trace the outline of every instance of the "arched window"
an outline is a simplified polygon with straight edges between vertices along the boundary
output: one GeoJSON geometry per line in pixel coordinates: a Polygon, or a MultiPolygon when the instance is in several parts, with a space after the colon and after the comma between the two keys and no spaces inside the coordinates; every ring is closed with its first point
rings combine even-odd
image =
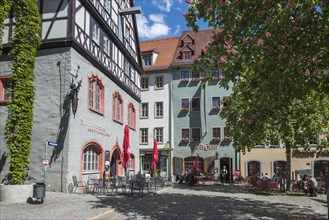
{"type": "Polygon", "coordinates": [[[100,147],[94,144],[91,144],[84,148],[83,153],[83,164],[82,171],[85,172],[99,172],[100,170],[100,159],[102,151],[100,147]]]}
{"type": "Polygon", "coordinates": [[[287,169],[287,162],[285,161],[274,161],[273,164],[273,170],[275,173],[280,175],[281,176],[282,174],[282,177],[285,177],[287,169]]]}
{"type": "Polygon", "coordinates": [[[103,114],[104,112],[104,87],[101,80],[96,75],[92,75],[88,77],[89,83],[88,103],[89,109],[98,113],[103,114]]]}
{"type": "Polygon", "coordinates": [[[259,175],[261,171],[260,166],[260,162],[258,161],[249,161],[247,164],[247,176],[254,176],[259,175]]]}
{"type": "Polygon", "coordinates": [[[122,97],[119,92],[115,92],[113,95],[113,116],[112,116],[114,121],[121,123],[123,123],[123,101],[122,97]]]}

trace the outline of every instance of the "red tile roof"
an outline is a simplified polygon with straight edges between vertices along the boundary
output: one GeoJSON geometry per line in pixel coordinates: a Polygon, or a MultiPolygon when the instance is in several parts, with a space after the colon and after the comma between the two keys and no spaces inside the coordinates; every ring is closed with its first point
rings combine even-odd
{"type": "Polygon", "coordinates": [[[214,33],[214,29],[210,29],[206,30],[200,30],[196,33],[191,30],[189,30],[183,31],[180,37],[177,49],[176,50],[174,57],[173,62],[177,64],[180,63],[192,63],[194,58],[196,58],[200,57],[202,53],[202,49],[209,43],[212,42],[212,37],[214,33]],[[193,44],[188,46],[193,50],[194,54],[191,60],[182,60],[181,57],[181,51],[185,45],[181,42],[188,36],[190,36],[193,40],[193,44]]]}
{"type": "Polygon", "coordinates": [[[141,53],[150,52],[155,51],[158,55],[156,59],[154,64],[151,66],[144,66],[144,71],[150,71],[155,70],[168,69],[172,61],[176,50],[178,46],[178,41],[180,37],[172,37],[170,38],[164,38],[152,40],[149,40],[140,42],[140,45],[141,53]]]}

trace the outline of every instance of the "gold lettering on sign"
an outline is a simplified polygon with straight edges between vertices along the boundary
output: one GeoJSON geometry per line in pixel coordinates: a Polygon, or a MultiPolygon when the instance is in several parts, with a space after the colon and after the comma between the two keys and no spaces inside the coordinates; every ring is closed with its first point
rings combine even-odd
{"type": "Polygon", "coordinates": [[[213,150],[217,150],[217,145],[213,144],[203,144],[201,143],[195,147],[197,148],[195,149],[200,150],[206,150],[204,151],[213,150]]]}

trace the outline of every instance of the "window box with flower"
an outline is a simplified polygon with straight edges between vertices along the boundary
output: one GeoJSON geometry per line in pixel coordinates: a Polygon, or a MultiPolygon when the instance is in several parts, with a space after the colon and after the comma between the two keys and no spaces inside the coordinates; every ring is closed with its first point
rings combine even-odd
{"type": "Polygon", "coordinates": [[[189,138],[183,137],[181,140],[181,142],[189,142],[189,138]]]}
{"type": "Polygon", "coordinates": [[[232,139],[232,137],[230,136],[224,136],[224,140],[227,141],[231,141],[232,139]]]}

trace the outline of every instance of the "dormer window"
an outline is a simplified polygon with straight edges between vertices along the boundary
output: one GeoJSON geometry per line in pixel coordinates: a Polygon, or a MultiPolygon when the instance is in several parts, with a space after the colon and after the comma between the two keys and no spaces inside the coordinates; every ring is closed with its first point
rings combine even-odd
{"type": "Polygon", "coordinates": [[[191,58],[191,52],[189,51],[184,51],[183,54],[183,59],[186,60],[190,60],[191,58]]]}
{"type": "Polygon", "coordinates": [[[151,57],[147,57],[143,58],[144,62],[144,66],[151,66],[152,65],[152,61],[151,57]]]}

